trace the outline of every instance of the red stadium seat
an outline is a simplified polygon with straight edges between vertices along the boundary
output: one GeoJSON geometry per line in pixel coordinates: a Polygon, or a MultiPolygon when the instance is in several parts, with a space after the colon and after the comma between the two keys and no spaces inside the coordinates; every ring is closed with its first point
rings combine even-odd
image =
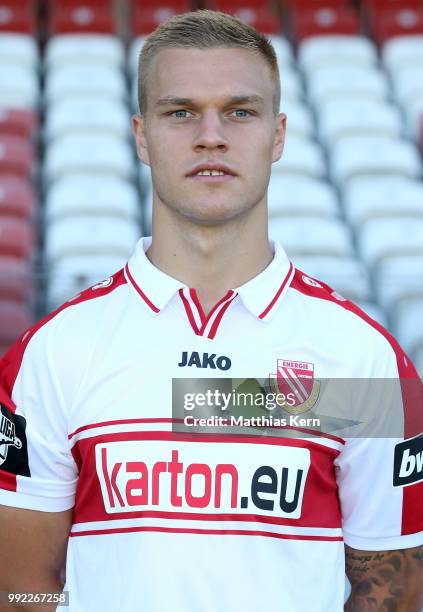
{"type": "Polygon", "coordinates": [[[132,0],[132,11],[135,12],[141,9],[151,10],[152,9],[169,9],[173,10],[176,14],[186,12],[193,10],[193,4],[191,0],[164,0],[160,1],[156,0],[132,0]]]}
{"type": "Polygon", "coordinates": [[[35,196],[31,185],[26,179],[22,179],[12,175],[2,175],[0,182],[0,216],[15,217],[30,220],[34,220],[36,208],[35,196]]]}
{"type": "Polygon", "coordinates": [[[249,0],[246,2],[239,0],[210,0],[209,7],[216,10],[231,14],[235,16],[259,30],[268,34],[277,34],[281,33],[282,25],[279,16],[270,10],[263,7],[262,3],[249,0]]]}
{"type": "Polygon", "coordinates": [[[34,234],[31,224],[27,221],[11,217],[10,218],[0,217],[0,255],[10,256],[27,259],[31,258],[33,254],[35,245],[34,234]]]}
{"type": "Polygon", "coordinates": [[[347,8],[335,8],[326,7],[309,10],[301,10],[293,11],[292,16],[292,20],[294,39],[298,42],[310,36],[319,36],[328,34],[351,35],[355,35],[359,34],[360,29],[358,17],[353,11],[347,8]]]}
{"type": "Polygon", "coordinates": [[[49,29],[50,34],[85,33],[110,34],[114,34],[116,30],[113,11],[109,9],[100,7],[92,6],[83,2],[79,2],[74,6],[67,8],[55,7],[50,14],[49,29]]]}
{"type": "Polygon", "coordinates": [[[22,333],[33,323],[33,317],[29,307],[21,303],[11,300],[0,300],[0,344],[2,347],[6,347],[14,342],[18,337],[22,333]]]}
{"type": "Polygon", "coordinates": [[[14,174],[22,177],[31,178],[35,169],[35,160],[33,148],[29,142],[25,139],[14,136],[0,135],[0,174],[14,174]]]}
{"type": "Polygon", "coordinates": [[[384,42],[391,38],[399,36],[416,35],[423,35],[423,9],[416,10],[410,9],[404,9],[400,10],[391,10],[374,16],[371,24],[371,28],[374,38],[379,45],[383,45],[384,42]]]}
{"type": "Polygon", "coordinates": [[[32,34],[36,33],[36,21],[35,12],[32,7],[32,3],[22,0],[22,2],[6,0],[0,0],[0,32],[8,32],[32,34]]]}
{"type": "Polygon", "coordinates": [[[37,128],[37,122],[36,115],[33,111],[17,109],[3,108],[0,107],[0,137],[3,135],[9,135],[16,136],[30,140],[34,138],[37,128]]]}
{"type": "Polygon", "coordinates": [[[272,12],[273,7],[271,2],[264,0],[209,0],[206,3],[207,8],[233,14],[236,10],[237,11],[244,9],[252,9],[256,11],[261,10],[268,12],[272,12]]]}
{"type": "Polygon", "coordinates": [[[132,23],[133,34],[136,36],[147,35],[163,22],[175,15],[186,12],[186,3],[179,2],[162,4],[154,6],[146,6],[135,7],[133,14],[132,23]]]}
{"type": "Polygon", "coordinates": [[[331,8],[336,10],[343,7],[348,7],[350,4],[349,0],[286,0],[282,3],[290,10],[299,10],[297,9],[305,10],[327,8],[331,8]]]}
{"type": "Polygon", "coordinates": [[[26,261],[11,257],[0,257],[0,299],[7,299],[19,301],[24,303],[28,303],[33,299],[34,293],[34,278],[30,264],[26,261]]]}
{"type": "Polygon", "coordinates": [[[50,13],[57,10],[58,12],[72,10],[76,8],[80,8],[82,6],[98,9],[101,8],[111,10],[113,10],[113,0],[60,0],[60,3],[56,0],[49,0],[49,7],[50,13]]]}

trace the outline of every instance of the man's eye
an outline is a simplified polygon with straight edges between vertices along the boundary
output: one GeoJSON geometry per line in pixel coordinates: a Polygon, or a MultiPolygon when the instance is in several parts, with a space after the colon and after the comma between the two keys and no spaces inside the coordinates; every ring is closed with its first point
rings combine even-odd
{"type": "Polygon", "coordinates": [[[244,115],[246,114],[240,116],[238,115],[239,118],[243,118],[247,116],[248,114],[250,116],[252,115],[251,111],[246,110],[242,109],[237,109],[232,112],[237,113],[246,113],[247,115],[244,115]]]}
{"type": "Polygon", "coordinates": [[[177,118],[186,118],[186,115],[183,114],[189,113],[189,111],[181,109],[179,110],[173,111],[171,114],[171,116],[175,116],[177,118]]]}

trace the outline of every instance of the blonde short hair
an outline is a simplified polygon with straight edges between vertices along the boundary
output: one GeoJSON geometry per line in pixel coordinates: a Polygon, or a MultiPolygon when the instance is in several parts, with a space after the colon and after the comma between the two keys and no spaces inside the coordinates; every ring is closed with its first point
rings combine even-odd
{"type": "Polygon", "coordinates": [[[138,98],[140,115],[145,115],[147,111],[147,88],[149,71],[153,59],[160,50],[171,48],[196,48],[200,49],[217,48],[244,48],[261,55],[270,68],[274,83],[273,110],[275,116],[279,114],[280,99],[281,93],[279,71],[276,54],[272,44],[264,35],[238,18],[222,12],[205,9],[194,11],[176,15],[158,26],[147,38],[142,48],[139,59],[138,78],[138,98]]]}

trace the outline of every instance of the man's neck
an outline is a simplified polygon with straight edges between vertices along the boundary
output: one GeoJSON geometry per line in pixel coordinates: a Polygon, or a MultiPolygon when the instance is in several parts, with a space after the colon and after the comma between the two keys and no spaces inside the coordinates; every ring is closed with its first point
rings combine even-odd
{"type": "MultiPolygon", "coordinates": [[[[146,253],[150,260],[156,267],[195,290],[206,315],[229,290],[240,286],[252,279],[269,265],[274,255],[268,240],[267,227],[267,217],[263,219],[255,218],[213,227],[197,226],[190,224],[178,223],[171,226],[167,223],[155,225],[152,244],[146,253]],[[172,232],[166,231],[172,226],[172,232]]],[[[253,217],[260,217],[263,211],[257,211],[253,217]]]]}

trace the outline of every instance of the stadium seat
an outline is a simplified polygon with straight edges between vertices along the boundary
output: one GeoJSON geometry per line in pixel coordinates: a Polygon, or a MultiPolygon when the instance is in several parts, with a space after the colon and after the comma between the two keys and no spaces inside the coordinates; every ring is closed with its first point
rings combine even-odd
{"type": "Polygon", "coordinates": [[[29,181],[19,178],[13,175],[1,175],[0,180],[0,216],[15,217],[30,220],[34,219],[36,210],[35,196],[33,190],[29,181]]]}
{"type": "Polygon", "coordinates": [[[17,34],[18,33],[31,35],[36,33],[36,26],[35,11],[28,9],[24,2],[19,3],[6,0],[2,0],[0,4],[0,32],[17,34]]]}
{"type": "Polygon", "coordinates": [[[45,216],[47,223],[71,216],[96,215],[114,216],[124,219],[139,221],[141,212],[136,189],[132,184],[112,176],[79,174],[66,176],[53,184],[47,194],[45,209],[45,216]]]}
{"type": "Polygon", "coordinates": [[[294,136],[302,138],[313,138],[314,126],[313,118],[308,106],[299,101],[285,100],[285,95],[282,96],[280,111],[286,114],[287,118],[287,132],[290,136],[294,136]]]}
{"type": "Polygon", "coordinates": [[[369,220],[374,218],[413,216],[423,219],[423,184],[419,181],[397,176],[388,176],[384,177],[368,177],[351,179],[344,187],[342,200],[346,217],[353,228],[357,229],[361,227],[369,220]]]}
{"type": "Polygon", "coordinates": [[[404,69],[415,67],[421,67],[423,60],[423,36],[419,35],[415,36],[411,35],[406,35],[393,38],[387,41],[383,46],[381,51],[382,61],[393,77],[404,69]]]}
{"type": "Polygon", "coordinates": [[[234,3],[233,0],[209,0],[209,4],[212,4],[218,10],[231,14],[260,31],[266,34],[270,34],[279,35],[282,28],[282,24],[279,15],[272,10],[272,8],[268,8],[259,1],[253,3],[249,0],[248,3],[243,1],[234,3]]]}
{"type": "Polygon", "coordinates": [[[376,14],[372,20],[372,28],[373,36],[377,43],[381,46],[390,39],[406,35],[423,35],[423,8],[417,10],[410,8],[405,9],[386,11],[376,14]]]}
{"type": "Polygon", "coordinates": [[[404,68],[397,74],[393,75],[393,81],[396,97],[405,108],[417,98],[423,98],[423,63],[419,66],[414,65],[408,68],[404,68]]]}
{"type": "Polygon", "coordinates": [[[310,217],[287,217],[280,218],[276,217],[269,220],[269,231],[270,237],[280,241],[289,256],[309,255],[320,256],[349,257],[353,256],[353,246],[348,226],[337,219],[310,217]]]}
{"type": "Polygon", "coordinates": [[[31,110],[15,109],[0,107],[0,137],[3,135],[15,136],[30,140],[34,139],[37,127],[37,121],[35,113],[31,110]]]}
{"type": "Polygon", "coordinates": [[[309,37],[325,35],[355,35],[359,34],[359,22],[357,16],[349,7],[343,6],[335,8],[326,6],[324,7],[308,8],[300,7],[292,12],[292,29],[294,40],[298,43],[309,37]]]}
{"type": "Polygon", "coordinates": [[[37,70],[39,66],[39,53],[36,38],[30,35],[20,34],[16,32],[10,33],[2,32],[0,24],[0,66],[18,66],[21,68],[33,71],[37,70]]]}
{"type": "Polygon", "coordinates": [[[25,220],[12,217],[0,217],[0,256],[8,256],[26,259],[31,258],[34,253],[34,247],[35,245],[33,227],[25,220]]]}
{"type": "Polygon", "coordinates": [[[407,141],[385,137],[366,137],[362,136],[356,137],[352,136],[339,139],[330,151],[330,170],[333,180],[339,185],[357,176],[387,175],[402,176],[410,178],[419,178],[421,174],[421,164],[417,149],[407,141]]]}
{"type": "Polygon", "coordinates": [[[296,257],[293,260],[294,265],[307,274],[326,283],[347,299],[354,301],[358,300],[367,301],[371,299],[371,291],[369,278],[367,270],[363,263],[352,257],[326,257],[311,255],[310,256],[296,257]]]}
{"type": "Polygon", "coordinates": [[[358,246],[360,252],[364,260],[370,267],[374,267],[378,265],[385,259],[389,257],[395,257],[405,255],[423,255],[423,220],[404,216],[405,217],[393,219],[387,218],[369,220],[360,231],[357,238],[358,246]]]}
{"type": "Polygon", "coordinates": [[[150,6],[147,5],[137,6],[133,12],[131,19],[132,34],[136,37],[141,36],[146,36],[159,26],[163,22],[169,19],[175,15],[181,13],[191,10],[191,6],[186,2],[181,2],[180,6],[175,3],[167,3],[164,5],[159,4],[150,6]]]}
{"type": "Polygon", "coordinates": [[[423,299],[423,256],[403,256],[391,257],[381,262],[377,270],[377,274],[375,277],[375,284],[378,300],[384,308],[392,313],[397,307],[407,301],[414,300],[417,298],[423,299]]]}
{"type": "Polygon", "coordinates": [[[325,182],[304,176],[272,173],[269,184],[268,193],[268,209],[270,217],[285,216],[297,216],[304,215],[310,217],[314,216],[321,217],[333,217],[339,215],[339,211],[336,193],[332,186],[325,182]]]}
{"type": "Polygon", "coordinates": [[[421,350],[423,347],[423,327],[422,323],[423,299],[407,302],[406,302],[400,310],[396,318],[396,334],[399,341],[407,354],[411,354],[421,350]]]}
{"type": "Polygon", "coordinates": [[[39,83],[37,73],[31,69],[12,65],[0,64],[0,106],[3,107],[19,109],[33,109],[38,105],[39,99],[39,83]]]}
{"type": "Polygon", "coordinates": [[[320,178],[325,176],[326,172],[325,162],[322,150],[317,144],[310,140],[288,135],[286,139],[282,158],[272,164],[272,173],[278,173],[291,174],[296,173],[316,178],[320,178]]]}
{"type": "Polygon", "coordinates": [[[316,69],[340,66],[345,67],[358,67],[365,68],[374,66],[378,61],[376,49],[370,40],[361,36],[333,35],[317,36],[306,39],[299,45],[298,54],[298,62],[301,70],[310,76],[316,69]]]}
{"type": "Polygon", "coordinates": [[[340,138],[347,136],[384,136],[392,138],[399,138],[402,134],[403,128],[401,115],[396,107],[384,102],[367,99],[356,99],[349,100],[335,100],[327,102],[318,112],[318,129],[321,139],[328,147],[332,147],[340,138]]]}
{"type": "Polygon", "coordinates": [[[316,108],[318,108],[331,99],[337,98],[341,98],[345,100],[350,100],[354,98],[366,98],[381,101],[385,99],[389,92],[388,82],[385,75],[382,71],[375,68],[351,67],[346,66],[342,67],[334,67],[320,68],[310,75],[308,79],[308,88],[309,98],[316,108]]]}
{"type": "Polygon", "coordinates": [[[286,66],[291,66],[294,62],[294,56],[291,44],[287,38],[280,35],[270,34],[267,37],[271,42],[275,50],[277,56],[278,62],[279,67],[286,66]]]}
{"type": "Polygon", "coordinates": [[[110,35],[92,34],[70,34],[66,35],[57,35],[50,38],[46,46],[45,55],[45,65],[48,70],[72,66],[72,67],[94,63],[114,68],[120,68],[124,67],[125,55],[123,44],[119,38],[110,35]]]}
{"type": "Polygon", "coordinates": [[[6,299],[29,304],[34,296],[34,279],[30,264],[27,261],[8,256],[0,256],[0,300],[6,299]]]}
{"type": "MultiPolygon", "coordinates": [[[[407,132],[408,136],[418,142],[421,147],[422,122],[423,112],[423,94],[421,96],[414,98],[412,102],[408,103],[404,109],[405,113],[406,121],[407,132]]],[[[422,147],[421,150],[423,151],[422,147]]]]}
{"type": "Polygon", "coordinates": [[[84,215],[60,219],[49,224],[45,239],[45,252],[48,265],[54,264],[66,257],[78,255],[91,255],[112,256],[129,258],[141,233],[139,226],[134,222],[123,219],[84,215]]]}
{"type": "Polygon", "coordinates": [[[6,347],[12,344],[22,332],[32,325],[33,321],[33,316],[30,309],[27,305],[11,300],[4,299],[0,301],[0,346],[6,347]]]}
{"type": "Polygon", "coordinates": [[[133,175],[134,165],[133,151],[129,143],[113,136],[103,135],[80,135],[67,135],[52,142],[47,148],[44,163],[44,178],[49,182],[56,180],[67,174],[80,172],[95,173],[118,176],[125,179],[131,179],[133,175]]]}
{"type": "Polygon", "coordinates": [[[292,101],[298,101],[304,97],[302,82],[299,75],[297,71],[293,69],[288,67],[287,65],[282,65],[284,66],[280,66],[281,94],[282,100],[287,102],[292,101]]]}
{"type": "Polygon", "coordinates": [[[105,99],[99,96],[94,96],[90,98],[86,97],[82,99],[65,99],[51,106],[48,111],[46,118],[44,130],[45,138],[48,141],[70,134],[75,135],[79,132],[86,134],[93,133],[102,133],[124,139],[130,136],[130,117],[128,109],[123,103],[105,99]]]}
{"type": "Polygon", "coordinates": [[[15,174],[24,178],[31,178],[35,170],[35,159],[32,145],[25,139],[14,136],[0,135],[0,174],[15,174]]]}
{"type": "Polygon", "coordinates": [[[89,6],[85,2],[68,8],[61,6],[53,5],[55,8],[51,11],[49,19],[49,31],[50,35],[70,34],[81,33],[113,34],[115,31],[115,23],[112,9],[101,6],[89,6]]]}
{"type": "Polygon", "coordinates": [[[49,274],[47,292],[47,306],[50,311],[56,308],[83,290],[99,282],[123,268],[126,262],[125,257],[103,255],[99,256],[92,255],[90,256],[76,255],[64,258],[51,266],[49,274]]]}
{"type": "Polygon", "coordinates": [[[47,104],[59,102],[65,99],[69,100],[73,98],[81,99],[94,96],[100,97],[106,100],[125,101],[127,97],[126,86],[123,72],[112,66],[107,66],[93,62],[91,63],[80,64],[76,66],[68,65],[48,72],[45,84],[44,94],[47,104]]]}

